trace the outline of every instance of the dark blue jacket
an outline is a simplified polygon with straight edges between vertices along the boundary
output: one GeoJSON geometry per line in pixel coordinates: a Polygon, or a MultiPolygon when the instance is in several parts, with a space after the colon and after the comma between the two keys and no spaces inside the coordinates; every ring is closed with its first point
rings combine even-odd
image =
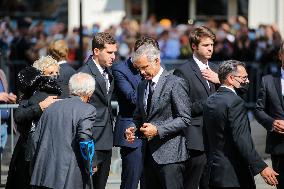
{"type": "Polygon", "coordinates": [[[114,79],[115,91],[117,98],[119,106],[119,114],[116,121],[116,125],[114,131],[114,146],[122,146],[135,148],[141,145],[141,141],[137,139],[133,144],[129,144],[125,139],[124,134],[125,130],[132,122],[133,113],[136,107],[137,87],[139,83],[142,79],[138,71],[134,68],[132,63],[130,59],[126,60],[128,61],[115,64],[112,67],[114,79]]]}

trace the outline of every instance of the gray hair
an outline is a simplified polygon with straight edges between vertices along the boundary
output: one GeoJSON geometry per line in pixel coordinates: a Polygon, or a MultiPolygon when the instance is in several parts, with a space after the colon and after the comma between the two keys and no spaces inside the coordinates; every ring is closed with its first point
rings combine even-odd
{"type": "Polygon", "coordinates": [[[59,69],[59,63],[58,65],[57,60],[55,60],[52,56],[48,55],[49,56],[44,56],[40,58],[33,63],[33,67],[41,71],[42,72],[44,72],[45,69],[49,67],[54,65],[58,67],[59,69]]]}
{"type": "Polygon", "coordinates": [[[69,83],[69,90],[71,95],[82,96],[91,96],[93,93],[95,89],[95,82],[94,78],[90,75],[85,73],[80,72],[76,74],[75,74],[70,78],[69,83]]]}
{"type": "Polygon", "coordinates": [[[245,63],[235,60],[228,60],[223,62],[222,62],[220,66],[219,65],[218,73],[218,77],[221,83],[222,84],[223,84],[229,74],[236,74],[237,72],[238,66],[240,66],[245,67],[245,63]]]}
{"type": "Polygon", "coordinates": [[[147,60],[152,63],[153,63],[155,59],[160,59],[160,51],[151,44],[145,44],[141,46],[134,52],[134,53],[132,57],[133,62],[137,61],[137,60],[142,57],[141,56],[145,55],[147,56],[147,60]]]}

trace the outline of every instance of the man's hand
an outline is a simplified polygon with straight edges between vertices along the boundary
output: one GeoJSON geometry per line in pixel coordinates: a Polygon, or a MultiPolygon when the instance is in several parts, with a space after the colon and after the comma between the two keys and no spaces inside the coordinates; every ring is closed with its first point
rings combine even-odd
{"type": "Polygon", "coordinates": [[[9,93],[8,96],[9,100],[7,101],[10,103],[16,103],[17,97],[15,94],[11,93],[9,93]]]}
{"type": "Polygon", "coordinates": [[[260,172],[262,173],[260,173],[265,182],[270,185],[273,186],[277,185],[278,183],[276,176],[280,175],[279,174],[275,172],[272,168],[268,167],[267,167],[262,171],[260,172]]]}
{"type": "Polygon", "coordinates": [[[61,99],[57,99],[57,96],[50,96],[48,97],[44,100],[39,103],[39,105],[43,112],[48,106],[49,106],[53,103],[60,100],[61,99]]]}
{"type": "Polygon", "coordinates": [[[9,94],[5,92],[1,92],[0,95],[0,101],[5,102],[5,103],[9,102],[9,94]]]}
{"type": "Polygon", "coordinates": [[[213,71],[210,69],[203,69],[202,71],[201,69],[202,76],[207,80],[211,82],[216,84],[220,84],[219,77],[218,79],[218,74],[213,71]]]}
{"type": "Polygon", "coordinates": [[[129,143],[133,143],[135,139],[135,133],[134,135],[135,129],[134,127],[130,127],[125,130],[125,135],[126,139],[129,143]]]}
{"type": "Polygon", "coordinates": [[[273,127],[273,131],[274,131],[280,134],[284,134],[284,120],[274,120],[272,125],[273,127]]]}
{"type": "Polygon", "coordinates": [[[152,125],[154,124],[148,123],[144,123],[140,129],[140,130],[144,135],[144,136],[150,140],[151,139],[155,136],[158,135],[158,131],[156,127],[157,126],[152,125]]]}

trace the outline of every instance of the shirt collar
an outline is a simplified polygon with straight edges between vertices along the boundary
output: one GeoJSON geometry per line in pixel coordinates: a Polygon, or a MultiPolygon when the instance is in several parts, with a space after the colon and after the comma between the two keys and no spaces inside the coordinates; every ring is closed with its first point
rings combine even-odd
{"type": "Polygon", "coordinates": [[[62,60],[57,62],[59,64],[57,65],[63,64],[68,62],[66,60],[62,60]]]}
{"type": "Polygon", "coordinates": [[[104,70],[105,69],[101,67],[101,65],[96,62],[92,56],[92,59],[97,67],[100,73],[103,74],[104,70]]]}
{"type": "Polygon", "coordinates": [[[153,77],[152,82],[154,82],[156,85],[158,81],[161,75],[162,75],[163,69],[161,66],[160,69],[157,75],[153,77]]]}
{"type": "Polygon", "coordinates": [[[193,58],[195,62],[196,62],[200,70],[206,69],[209,68],[208,62],[207,60],[206,64],[202,63],[193,53],[193,58]]]}
{"type": "Polygon", "coordinates": [[[219,86],[222,87],[226,88],[230,90],[236,94],[236,91],[234,89],[224,85],[219,86]]]}

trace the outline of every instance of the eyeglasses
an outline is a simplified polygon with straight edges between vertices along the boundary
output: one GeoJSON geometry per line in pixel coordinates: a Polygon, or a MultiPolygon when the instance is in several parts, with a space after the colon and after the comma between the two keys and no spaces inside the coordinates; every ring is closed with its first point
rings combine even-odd
{"type": "Polygon", "coordinates": [[[246,81],[248,78],[248,76],[240,76],[234,75],[232,76],[240,78],[244,81],[246,81]]]}

